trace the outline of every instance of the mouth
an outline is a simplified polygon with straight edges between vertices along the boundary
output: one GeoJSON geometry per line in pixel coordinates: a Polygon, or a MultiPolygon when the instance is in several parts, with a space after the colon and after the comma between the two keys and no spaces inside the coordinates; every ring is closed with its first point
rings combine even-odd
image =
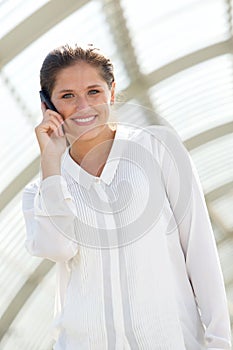
{"type": "Polygon", "coordinates": [[[92,124],[95,120],[97,116],[98,115],[94,115],[90,116],[85,116],[78,118],[72,118],[72,119],[77,125],[81,126],[88,125],[92,124]]]}

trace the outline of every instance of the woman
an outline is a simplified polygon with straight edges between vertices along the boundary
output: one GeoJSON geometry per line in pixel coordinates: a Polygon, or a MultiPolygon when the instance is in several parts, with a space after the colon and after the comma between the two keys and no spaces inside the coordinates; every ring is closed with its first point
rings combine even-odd
{"type": "Polygon", "coordinates": [[[41,153],[41,181],[26,187],[23,196],[23,207],[27,230],[26,246],[30,254],[56,261],[58,278],[55,325],[56,330],[54,350],[91,349],[95,350],[116,349],[175,350],[230,349],[230,327],[224,285],[215,243],[202,192],[190,158],[176,134],[169,128],[162,126],[153,126],[143,129],[118,123],[110,123],[111,106],[115,97],[115,83],[112,62],[93,47],[82,48],[65,45],[51,52],[45,59],[41,69],[41,87],[56,109],[47,109],[48,105],[42,103],[43,120],[35,129],[41,153]]]}

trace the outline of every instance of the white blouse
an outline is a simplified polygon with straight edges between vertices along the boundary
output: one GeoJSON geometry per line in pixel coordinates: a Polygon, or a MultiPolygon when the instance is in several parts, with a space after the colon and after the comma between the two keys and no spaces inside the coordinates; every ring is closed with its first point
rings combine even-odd
{"type": "Polygon", "coordinates": [[[49,177],[39,183],[30,184],[25,188],[23,196],[23,208],[27,231],[26,247],[30,254],[49,259],[57,263],[57,290],[54,322],[56,343],[54,350],[175,350],[230,349],[230,324],[223,279],[215,242],[201,187],[190,157],[177,135],[165,126],[154,126],[139,128],[118,124],[115,138],[107,161],[100,178],[92,176],[74,162],[67,151],[64,156],[62,164],[62,174],[49,177]]]}

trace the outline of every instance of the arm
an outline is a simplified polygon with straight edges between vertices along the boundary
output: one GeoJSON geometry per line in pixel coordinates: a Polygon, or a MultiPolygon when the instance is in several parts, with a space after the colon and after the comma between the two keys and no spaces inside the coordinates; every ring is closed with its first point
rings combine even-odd
{"type": "Polygon", "coordinates": [[[63,118],[58,112],[47,109],[43,102],[41,105],[43,116],[41,123],[35,129],[36,134],[41,154],[41,170],[43,179],[39,185],[27,186],[23,193],[23,211],[25,219],[27,236],[26,241],[26,248],[32,255],[47,258],[53,261],[65,261],[71,258],[78,252],[78,245],[66,237],[74,237],[74,229],[75,207],[65,182],[61,175],[61,162],[62,156],[66,148],[66,139],[62,128],[63,118]]]}
{"type": "Polygon", "coordinates": [[[200,312],[202,321],[205,328],[205,337],[207,348],[213,350],[222,349],[230,349],[231,336],[229,316],[224,283],[216,245],[202,189],[195,168],[189,155],[182,143],[174,132],[168,131],[164,138],[166,147],[164,154],[163,165],[166,170],[165,180],[167,193],[178,227],[182,249],[184,254],[187,271],[200,312]]]}
{"type": "Polygon", "coordinates": [[[187,270],[196,298],[197,303],[200,309],[201,318],[205,327],[205,337],[208,349],[230,349],[230,341],[231,337],[230,330],[230,323],[224,283],[216,245],[201,186],[194,169],[193,179],[192,194],[190,206],[184,219],[179,226],[181,242],[185,255],[187,270]]]}
{"type": "Polygon", "coordinates": [[[78,251],[78,245],[66,236],[74,237],[74,229],[75,209],[74,204],[66,186],[65,180],[60,175],[55,175],[49,177],[42,181],[40,185],[29,185],[24,189],[22,202],[23,206],[23,210],[26,226],[26,240],[25,245],[30,254],[40,257],[47,258],[53,261],[58,262],[66,261],[73,257],[78,251]]]}

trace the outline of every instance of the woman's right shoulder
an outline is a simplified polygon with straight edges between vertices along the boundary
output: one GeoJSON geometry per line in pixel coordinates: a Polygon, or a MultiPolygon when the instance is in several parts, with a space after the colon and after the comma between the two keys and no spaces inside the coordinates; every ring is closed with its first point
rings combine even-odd
{"type": "Polygon", "coordinates": [[[30,212],[34,206],[34,200],[39,190],[40,184],[40,180],[41,179],[37,178],[29,182],[24,188],[22,192],[22,206],[23,212],[27,212],[29,210],[30,212]]]}
{"type": "Polygon", "coordinates": [[[23,194],[27,193],[31,193],[33,194],[37,193],[38,190],[40,186],[41,180],[39,177],[37,178],[36,178],[31,181],[25,186],[23,190],[23,194]]]}

